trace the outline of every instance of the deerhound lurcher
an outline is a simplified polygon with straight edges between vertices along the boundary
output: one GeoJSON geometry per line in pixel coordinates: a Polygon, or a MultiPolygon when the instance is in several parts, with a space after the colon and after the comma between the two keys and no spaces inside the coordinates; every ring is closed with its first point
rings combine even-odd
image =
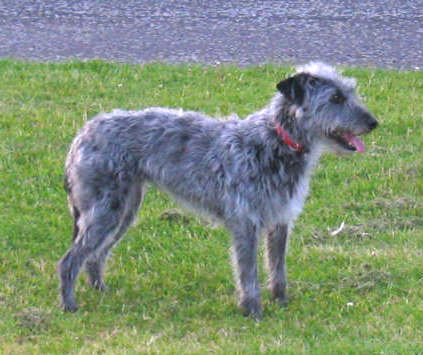
{"type": "Polygon", "coordinates": [[[301,211],[308,192],[310,174],[324,150],[336,152],[364,152],[365,148],[359,136],[370,132],[379,124],[355,95],[355,79],[341,76],[333,67],[320,63],[311,63],[297,69],[296,74],[276,84],[278,91],[269,105],[243,119],[217,120],[196,112],[159,108],[151,108],[141,111],[115,111],[97,116],[87,123],[74,140],[67,158],[65,186],[74,223],[73,244],[59,263],[62,304],[66,311],[77,311],[74,293],[75,283],[80,269],[84,264],[91,286],[101,290],[106,288],[103,278],[104,264],[109,253],[131,224],[141,203],[147,183],[153,183],[186,205],[221,222],[233,235],[232,255],[240,307],[244,314],[257,318],[261,317],[261,301],[256,259],[259,234],[265,238],[270,294],[283,304],[286,300],[286,276],[285,257],[288,232],[301,211]]]}

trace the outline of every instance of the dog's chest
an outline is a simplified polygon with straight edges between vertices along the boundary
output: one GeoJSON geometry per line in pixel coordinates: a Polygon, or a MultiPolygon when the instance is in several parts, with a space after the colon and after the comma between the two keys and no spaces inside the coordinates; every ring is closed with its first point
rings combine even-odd
{"type": "Polygon", "coordinates": [[[285,174],[283,179],[282,188],[274,193],[271,198],[272,201],[271,206],[272,211],[268,211],[272,224],[292,224],[301,212],[308,195],[310,181],[310,177],[319,157],[319,154],[309,154],[305,160],[294,169],[294,168],[289,171],[285,168],[285,174]]]}
{"type": "Polygon", "coordinates": [[[309,178],[308,174],[304,174],[299,177],[296,183],[292,188],[292,193],[288,194],[288,197],[281,216],[283,223],[289,224],[293,222],[298,216],[301,212],[308,194],[309,188],[309,178]]]}

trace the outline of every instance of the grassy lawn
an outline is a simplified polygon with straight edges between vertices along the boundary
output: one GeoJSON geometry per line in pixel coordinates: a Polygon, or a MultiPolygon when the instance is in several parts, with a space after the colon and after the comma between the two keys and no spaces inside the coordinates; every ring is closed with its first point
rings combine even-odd
{"type": "MultiPolygon", "coordinates": [[[[150,106],[182,107],[220,116],[235,112],[242,116],[260,108],[273,96],[275,84],[292,69],[269,66],[242,69],[235,67],[173,66],[161,64],[134,66],[99,62],[56,64],[25,63],[6,60],[0,64],[0,354],[79,354],[188,353],[340,354],[423,354],[423,72],[402,72],[348,68],[344,73],[357,77],[360,93],[382,125],[366,138],[367,154],[344,157],[324,156],[312,180],[310,198],[292,234],[288,259],[289,305],[284,309],[271,302],[268,291],[263,291],[264,319],[258,323],[242,316],[237,309],[229,257],[230,236],[221,228],[211,229],[192,217],[166,218],[163,212],[176,206],[164,195],[151,187],[137,221],[109,260],[106,278],[110,288],[104,295],[88,288],[83,272],[77,286],[77,299],[81,309],[76,314],[64,314],[59,307],[56,263],[70,245],[72,224],[62,186],[64,160],[71,140],[83,123],[95,114],[115,108],[138,109],[150,106]],[[343,223],[344,229],[334,237],[329,234],[343,223]]],[[[261,262],[261,280],[265,282],[265,273],[261,262]]]]}

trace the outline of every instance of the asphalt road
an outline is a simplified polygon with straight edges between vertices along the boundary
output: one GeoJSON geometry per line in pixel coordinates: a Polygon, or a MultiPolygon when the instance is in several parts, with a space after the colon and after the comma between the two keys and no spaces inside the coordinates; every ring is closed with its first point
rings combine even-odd
{"type": "Polygon", "coordinates": [[[62,61],[74,58],[83,59],[102,58],[107,60],[131,62],[165,61],[172,62],[201,62],[210,64],[233,63],[244,65],[269,62],[284,63],[299,63],[311,60],[322,60],[330,63],[357,66],[373,66],[406,69],[423,69],[423,0],[337,1],[300,0],[286,1],[279,0],[259,1],[228,1],[222,0],[196,1],[112,0],[104,1],[88,0],[82,1],[60,0],[52,1],[16,0],[0,0],[0,57],[8,57],[47,61],[62,61]]]}

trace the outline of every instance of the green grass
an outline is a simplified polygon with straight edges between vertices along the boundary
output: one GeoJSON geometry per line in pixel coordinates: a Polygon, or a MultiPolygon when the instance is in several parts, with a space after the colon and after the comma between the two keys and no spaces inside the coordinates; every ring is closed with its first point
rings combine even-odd
{"type": "MultiPolygon", "coordinates": [[[[271,302],[268,291],[263,291],[264,317],[260,324],[243,317],[237,310],[229,258],[229,236],[224,230],[204,227],[194,218],[163,218],[162,213],[176,206],[153,187],[147,196],[137,224],[115,250],[106,274],[110,290],[104,294],[88,288],[83,273],[76,288],[80,311],[74,314],[64,314],[59,308],[56,263],[70,245],[72,224],[62,186],[64,159],[73,136],[86,120],[97,113],[115,108],[138,109],[153,105],[187,108],[221,116],[235,112],[242,116],[263,106],[273,95],[275,83],[289,73],[289,69],[270,65],[242,69],[234,67],[173,66],[162,64],[135,66],[99,62],[52,64],[27,63],[5,60],[0,62],[0,273],[0,354],[184,353],[271,353],[414,354],[423,352],[423,73],[359,69],[346,69],[347,74],[357,77],[360,93],[382,125],[366,138],[367,154],[344,157],[324,156],[312,180],[310,197],[292,235],[288,259],[290,304],[284,309],[271,302]],[[346,227],[336,236],[330,235],[343,221],[346,227]]],[[[266,280],[262,262],[260,279],[266,280]]]]}

